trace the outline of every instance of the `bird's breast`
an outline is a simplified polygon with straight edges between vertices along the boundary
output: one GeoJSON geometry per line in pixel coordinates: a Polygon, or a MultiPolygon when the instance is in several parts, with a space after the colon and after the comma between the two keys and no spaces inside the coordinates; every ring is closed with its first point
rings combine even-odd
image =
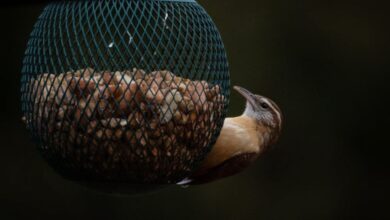
{"type": "Polygon", "coordinates": [[[258,133],[256,131],[256,123],[252,120],[244,116],[233,118],[226,118],[223,127],[215,145],[202,164],[201,168],[198,170],[201,172],[221,164],[225,161],[235,156],[242,154],[258,154],[260,150],[260,146],[258,133]]]}

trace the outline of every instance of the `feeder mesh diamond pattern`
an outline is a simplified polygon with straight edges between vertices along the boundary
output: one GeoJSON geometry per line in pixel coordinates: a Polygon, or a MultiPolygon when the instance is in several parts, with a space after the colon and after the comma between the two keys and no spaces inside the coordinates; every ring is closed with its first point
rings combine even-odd
{"type": "Polygon", "coordinates": [[[32,31],[25,55],[22,72],[22,108],[26,124],[43,155],[55,169],[67,177],[78,180],[112,181],[142,183],[170,183],[181,180],[195,169],[210,150],[220,132],[225,116],[229,98],[229,76],[226,54],[219,33],[211,19],[200,5],[193,1],[157,1],[126,0],[128,1],[68,1],[52,3],[45,8],[32,31]]]}

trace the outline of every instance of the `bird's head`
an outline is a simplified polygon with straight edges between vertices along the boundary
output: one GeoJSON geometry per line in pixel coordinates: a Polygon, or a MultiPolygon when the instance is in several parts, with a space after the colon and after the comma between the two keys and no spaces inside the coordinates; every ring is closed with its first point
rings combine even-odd
{"type": "Polygon", "coordinates": [[[247,116],[256,120],[260,124],[268,128],[269,128],[271,137],[270,136],[271,142],[276,141],[282,128],[282,121],[283,117],[280,109],[276,103],[270,99],[266,97],[260,95],[254,94],[246,89],[238,86],[234,86],[234,89],[243,96],[246,100],[246,107],[244,113],[247,116]]]}

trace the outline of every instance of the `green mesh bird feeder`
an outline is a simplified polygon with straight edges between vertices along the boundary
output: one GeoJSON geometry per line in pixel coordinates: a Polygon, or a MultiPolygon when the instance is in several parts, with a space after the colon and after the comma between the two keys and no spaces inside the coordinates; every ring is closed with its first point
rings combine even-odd
{"type": "Polygon", "coordinates": [[[214,23],[202,7],[194,0],[110,0],[104,1],[80,0],[76,1],[55,1],[46,7],[36,23],[29,39],[23,63],[21,87],[23,118],[42,155],[54,169],[67,178],[76,181],[100,184],[127,185],[136,184],[145,185],[163,185],[178,182],[193,172],[211,149],[220,132],[226,112],[229,98],[229,76],[227,59],[220,35],[214,23]]]}

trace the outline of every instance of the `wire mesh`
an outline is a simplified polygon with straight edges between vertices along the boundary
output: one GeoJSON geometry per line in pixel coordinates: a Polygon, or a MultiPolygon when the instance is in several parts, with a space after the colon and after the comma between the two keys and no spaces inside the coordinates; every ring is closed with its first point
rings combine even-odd
{"type": "Polygon", "coordinates": [[[22,109],[26,124],[43,155],[54,168],[66,177],[77,180],[167,184],[181,180],[195,169],[210,150],[220,132],[225,116],[229,98],[229,77],[227,60],[222,40],[216,27],[204,9],[194,1],[165,0],[81,1],[60,1],[49,4],[44,10],[34,27],[28,43],[23,64],[21,86],[22,109]]]}

